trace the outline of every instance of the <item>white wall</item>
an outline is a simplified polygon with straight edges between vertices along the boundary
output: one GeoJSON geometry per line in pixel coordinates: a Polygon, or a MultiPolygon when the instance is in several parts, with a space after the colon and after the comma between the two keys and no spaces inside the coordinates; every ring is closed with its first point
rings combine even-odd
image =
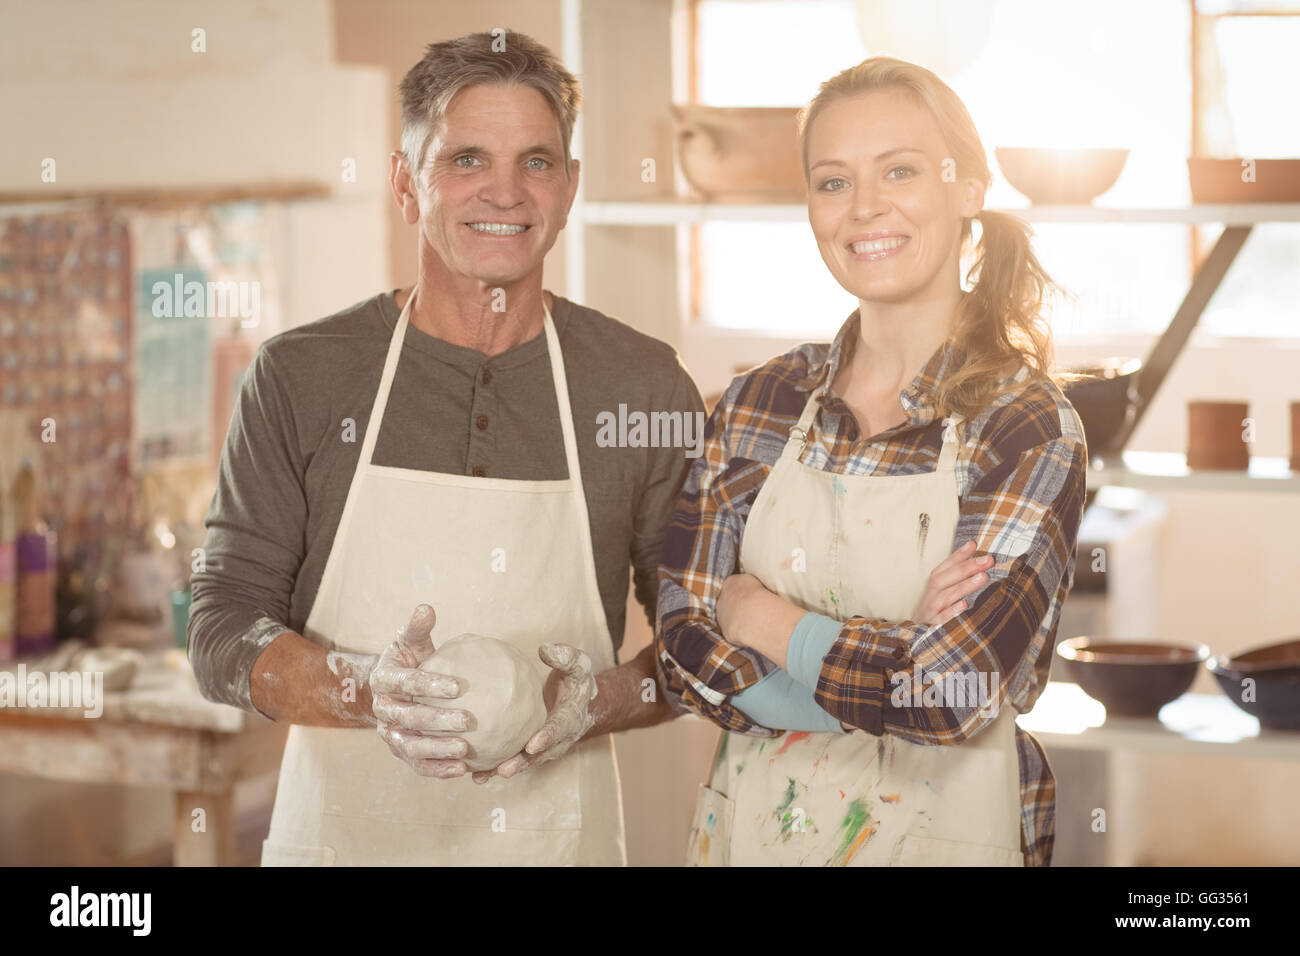
{"type": "Polygon", "coordinates": [[[309,183],[338,187],[344,158],[356,158],[385,136],[387,90],[383,71],[357,66],[342,68],[329,61],[334,38],[330,4],[323,1],[274,5],[245,0],[176,4],[162,0],[104,3],[55,0],[36,4],[9,3],[0,40],[0,102],[4,102],[6,149],[0,152],[0,191],[39,195],[77,190],[167,189],[309,183]],[[192,49],[193,29],[205,30],[202,53],[192,49]],[[46,160],[54,160],[57,179],[49,183],[46,160]]]}

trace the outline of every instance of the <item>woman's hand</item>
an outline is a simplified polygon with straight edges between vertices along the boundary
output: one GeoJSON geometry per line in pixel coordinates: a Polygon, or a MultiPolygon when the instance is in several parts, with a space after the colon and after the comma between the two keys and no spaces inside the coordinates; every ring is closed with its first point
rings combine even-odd
{"type": "Polygon", "coordinates": [[[743,645],[742,631],[747,629],[742,626],[744,613],[753,601],[750,600],[761,593],[769,593],[755,576],[743,573],[736,573],[725,579],[716,604],[716,617],[724,638],[734,644],[743,645]]]}
{"type": "Polygon", "coordinates": [[[795,626],[806,612],[770,591],[754,576],[738,572],[725,580],[716,605],[715,616],[723,636],[729,643],[754,649],[784,669],[789,638],[795,626]]]}
{"type": "Polygon", "coordinates": [[[931,572],[926,588],[910,620],[935,626],[945,623],[969,607],[964,598],[982,586],[987,580],[986,570],[995,562],[991,555],[975,556],[975,543],[971,541],[962,545],[931,572]]]}

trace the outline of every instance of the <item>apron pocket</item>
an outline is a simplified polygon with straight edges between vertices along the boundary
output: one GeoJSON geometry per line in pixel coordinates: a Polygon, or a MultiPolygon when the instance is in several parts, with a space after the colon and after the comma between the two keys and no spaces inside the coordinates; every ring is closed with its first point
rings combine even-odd
{"type": "Polygon", "coordinates": [[[910,834],[904,836],[895,849],[891,865],[898,866],[981,866],[1018,867],[1024,865],[1022,851],[997,846],[925,837],[910,834]]]}
{"type": "Polygon", "coordinates": [[[264,840],[261,862],[262,867],[317,866],[334,866],[336,862],[336,854],[334,848],[327,846],[307,847],[264,840]]]}
{"type": "Polygon", "coordinates": [[[734,802],[718,791],[701,784],[688,841],[686,866],[730,866],[730,847],[734,809],[734,802]]]}

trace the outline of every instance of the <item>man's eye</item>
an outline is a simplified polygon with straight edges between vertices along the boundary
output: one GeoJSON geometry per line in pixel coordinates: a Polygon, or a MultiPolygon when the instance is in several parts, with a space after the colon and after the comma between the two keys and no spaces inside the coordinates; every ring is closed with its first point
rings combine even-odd
{"type": "Polygon", "coordinates": [[[478,158],[468,154],[457,157],[452,161],[454,165],[465,167],[471,163],[478,163],[478,158]]]}
{"type": "Polygon", "coordinates": [[[549,167],[550,163],[546,160],[540,157],[533,157],[528,162],[529,167],[535,170],[541,170],[549,167]]]}

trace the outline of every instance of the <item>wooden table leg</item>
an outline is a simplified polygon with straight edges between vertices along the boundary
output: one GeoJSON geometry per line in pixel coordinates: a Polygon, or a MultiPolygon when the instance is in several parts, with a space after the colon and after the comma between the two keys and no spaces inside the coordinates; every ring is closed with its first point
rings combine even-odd
{"type": "Polygon", "coordinates": [[[237,864],[236,831],[232,790],[222,793],[178,791],[175,798],[174,835],[174,865],[179,866],[232,866],[237,864]]]}

